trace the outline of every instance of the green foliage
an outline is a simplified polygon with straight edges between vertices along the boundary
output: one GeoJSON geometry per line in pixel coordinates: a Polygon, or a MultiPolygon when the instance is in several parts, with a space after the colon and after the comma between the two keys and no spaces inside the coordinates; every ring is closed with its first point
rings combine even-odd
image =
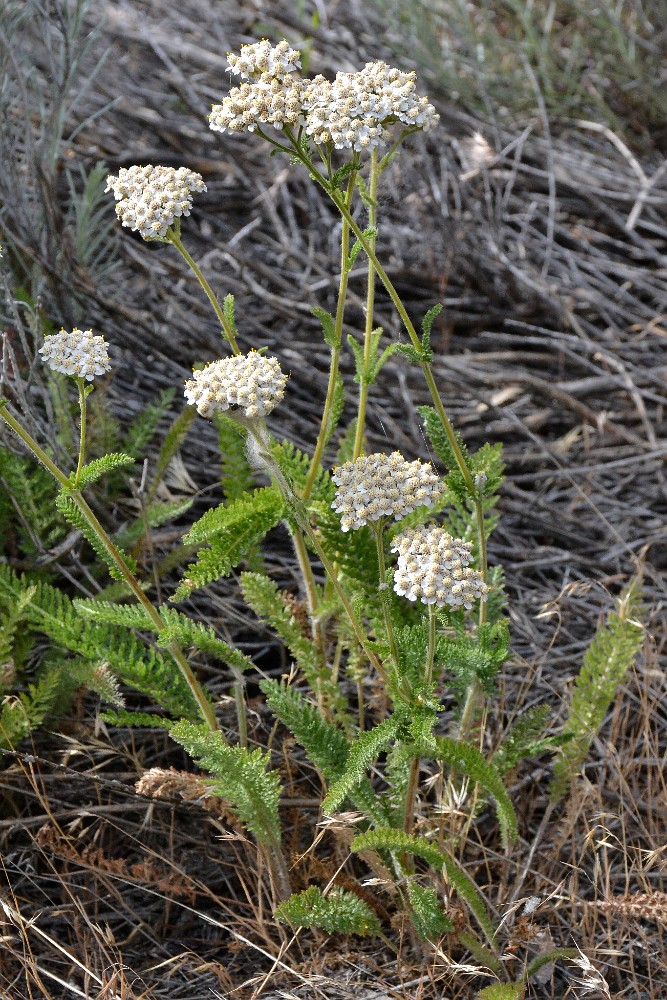
{"type": "Polygon", "coordinates": [[[297,666],[311,683],[315,685],[318,668],[315,647],[311,638],[306,636],[293,615],[286,597],[281,594],[276,584],[265,574],[245,572],[241,574],[240,583],[244,600],[260,618],[266,619],[290,652],[297,666]]]}
{"type": "Polygon", "coordinates": [[[152,728],[163,729],[168,728],[170,724],[169,720],[162,716],[151,713],[146,713],[123,710],[115,711],[111,710],[107,710],[99,714],[101,718],[107,725],[118,727],[145,728],[152,728]]]}
{"type": "MultiPolygon", "coordinates": [[[[325,719],[316,707],[289,685],[266,679],[259,685],[267,697],[267,703],[275,714],[292,733],[297,741],[304,749],[308,758],[321,772],[328,782],[336,782],[345,773],[349,752],[348,739],[341,729],[325,719]]],[[[384,825],[389,821],[368,780],[364,777],[350,792],[350,799],[354,806],[375,822],[384,825]]]]}
{"type": "MultiPolygon", "coordinates": [[[[502,447],[500,443],[493,445],[486,443],[471,456],[458,434],[456,437],[472,478],[478,480],[477,493],[471,493],[459,468],[453,450],[435,409],[429,406],[421,406],[417,408],[424,422],[426,433],[438,457],[449,471],[445,479],[457,513],[465,522],[469,520],[467,509],[471,501],[481,497],[484,513],[488,514],[497,502],[497,493],[504,479],[504,464],[502,460],[502,447]]],[[[495,522],[491,518],[487,530],[487,537],[495,522]]]]}
{"type": "Polygon", "coordinates": [[[151,504],[157,492],[158,487],[162,480],[172,460],[182,446],[197,415],[195,406],[186,406],[180,414],[174,419],[165,436],[159,451],[153,476],[147,495],[147,505],[151,504]]]}
{"type": "Polygon", "coordinates": [[[413,344],[399,344],[396,349],[413,364],[429,364],[433,359],[433,353],[430,344],[432,328],[435,319],[442,310],[442,304],[435,304],[425,315],[422,321],[422,337],[420,343],[420,347],[416,348],[413,344]]]}
{"type": "Polygon", "coordinates": [[[69,478],[72,489],[83,490],[104,476],[118,469],[134,463],[134,458],[129,455],[121,453],[111,453],[93,460],[82,467],[78,481],[76,481],[76,473],[71,473],[69,478]]]}
{"type": "Polygon", "coordinates": [[[644,633],[641,617],[643,612],[641,604],[641,577],[635,577],[617,601],[615,609],[609,613],[606,623],[598,629],[587,651],[579,674],[575,679],[567,718],[563,730],[573,737],[563,748],[562,755],[555,763],[553,781],[550,791],[552,802],[558,802],[567,794],[588,753],[591,743],[604,721],[605,716],[643,643],[644,633]]]}
{"type": "MultiPolygon", "coordinates": [[[[63,517],[84,536],[100,559],[107,567],[109,574],[114,580],[123,581],[125,578],[112,556],[96,532],[92,529],[87,520],[73,499],[66,493],[61,491],[56,497],[55,502],[56,507],[63,517]]],[[[122,558],[133,573],[137,566],[129,555],[121,552],[122,558]]]]}
{"type": "Polygon", "coordinates": [[[174,716],[199,717],[199,710],[187,685],[173,663],[145,645],[125,628],[85,618],[77,612],[72,601],[59,589],[42,581],[19,577],[6,567],[0,565],[0,601],[17,600],[32,587],[37,588],[24,606],[24,619],[33,630],[47,635],[53,642],[94,662],[105,662],[120,680],[148,696],[157,704],[174,716]]]}
{"type": "Polygon", "coordinates": [[[450,671],[456,679],[454,686],[460,694],[469,688],[473,680],[477,680],[486,694],[494,693],[496,676],[509,656],[509,634],[508,623],[505,618],[492,623],[484,623],[478,626],[476,635],[467,634],[462,626],[458,628],[455,638],[440,636],[438,643],[436,661],[440,667],[450,671]]]}
{"type": "Polygon", "coordinates": [[[83,685],[96,692],[106,701],[117,704],[122,702],[112,678],[107,675],[103,664],[96,664],[80,659],[69,659],[55,658],[51,662],[45,663],[34,683],[29,683],[25,691],[5,701],[0,710],[0,746],[13,747],[47,721],[60,716],[69,708],[75,692],[83,685]]]}
{"type": "Polygon", "coordinates": [[[120,626],[155,630],[155,626],[143,605],[139,604],[120,604],[98,599],[75,599],[72,603],[77,612],[85,617],[120,626]]]}
{"type": "Polygon", "coordinates": [[[405,723],[400,713],[395,713],[374,728],[360,733],[350,747],[344,773],[331,786],[321,808],[326,815],[330,815],[338,809],[344,800],[361,782],[368,770],[380,754],[392,744],[400,727],[405,723]]]}
{"type": "Polygon", "coordinates": [[[173,387],[161,392],[155,401],[144,406],[125,433],[122,451],[136,459],[141,459],[150,441],[156,432],[160,421],[168,412],[177,392],[173,387]]]}
{"type": "MultiPolygon", "coordinates": [[[[358,240],[356,240],[352,247],[348,256],[347,265],[347,271],[351,270],[354,265],[359,254],[363,248],[362,243],[358,240]]],[[[369,227],[363,230],[363,236],[366,241],[370,243],[374,240],[377,235],[377,228],[369,227]]]]}
{"type": "Polygon", "coordinates": [[[6,597],[0,594],[0,693],[10,684],[19,662],[23,659],[21,655],[17,656],[17,645],[24,630],[18,628],[23,623],[25,610],[37,591],[35,586],[29,586],[21,593],[15,596],[6,597]]]}
{"type": "Polygon", "coordinates": [[[234,670],[242,672],[253,667],[252,660],[239,650],[218,637],[212,628],[200,622],[197,622],[169,607],[160,607],[159,612],[166,626],[160,632],[158,638],[159,645],[165,646],[174,641],[184,647],[191,646],[216,658],[234,670]]]}
{"type": "Polygon", "coordinates": [[[437,941],[443,934],[451,932],[454,926],[452,920],[446,915],[435,891],[429,887],[423,887],[412,878],[408,883],[408,896],[412,912],[412,921],[416,932],[422,940],[437,941]]]}
{"type": "Polygon", "coordinates": [[[379,343],[383,332],[383,328],[377,328],[371,332],[368,359],[365,358],[364,346],[358,343],[352,335],[348,335],[348,342],[353,351],[355,362],[356,373],[354,378],[355,382],[365,385],[373,384],[382,368],[401,345],[397,343],[389,344],[378,358],[379,343]]]}
{"type": "Polygon", "coordinates": [[[207,783],[216,794],[229,802],[241,821],[260,843],[276,847],[280,842],[280,826],[278,805],[281,789],[279,775],[274,771],[267,771],[271,758],[258,749],[253,751],[239,746],[232,747],[226,744],[220,731],[213,732],[204,726],[181,720],[170,728],[171,736],[181,744],[200,767],[214,776],[207,783]]]}
{"type": "Polygon", "coordinates": [[[338,348],[338,340],[336,332],[334,318],[329,312],[319,307],[315,307],[310,311],[319,319],[322,329],[323,336],[325,342],[332,350],[338,348]]]}
{"type": "Polygon", "coordinates": [[[209,511],[194,524],[184,539],[185,544],[197,544],[208,542],[209,547],[198,551],[197,562],[189,565],[186,574],[171,600],[177,602],[188,596],[192,591],[229,574],[243,559],[246,554],[284,517],[284,502],[280,493],[271,486],[256,491],[228,505],[221,505],[209,511]]]}
{"type": "Polygon", "coordinates": [[[235,316],[235,299],[233,293],[227,293],[223,302],[223,313],[228,324],[235,338],[239,337],[235,316]]]}
{"type": "Polygon", "coordinates": [[[474,747],[461,741],[457,741],[444,737],[436,737],[434,749],[428,744],[418,749],[421,755],[448,762],[452,768],[462,771],[481,787],[494,800],[503,843],[505,849],[515,839],[517,832],[517,819],[513,806],[500,775],[494,765],[487,762],[483,755],[474,747]]]}
{"type": "Polygon", "coordinates": [[[422,858],[440,873],[444,868],[449,882],[467,904],[489,941],[494,942],[495,930],[483,898],[472,880],[465,871],[451,856],[440,850],[426,838],[416,837],[396,829],[385,828],[366,832],[355,837],[351,845],[351,850],[358,853],[368,850],[386,851],[395,854],[409,854],[422,858]]]}
{"type": "Polygon", "coordinates": [[[73,237],[76,259],[90,274],[94,283],[100,286],[107,282],[118,268],[120,262],[116,249],[117,243],[115,221],[108,211],[108,198],[105,191],[109,167],[103,162],[99,162],[87,174],[83,166],[79,166],[79,177],[76,185],[71,170],[65,169],[69,188],[71,214],[74,220],[73,237]]]}
{"type": "Polygon", "coordinates": [[[246,433],[239,425],[222,413],[215,413],[213,419],[218,435],[218,442],[221,458],[221,485],[227,503],[231,503],[244,497],[253,488],[254,476],[246,455],[246,433]]]}
{"type": "Polygon", "coordinates": [[[45,551],[63,536],[66,529],[54,505],[55,486],[53,478],[42,466],[0,444],[0,525],[2,525],[4,538],[3,548],[14,538],[23,557],[31,557],[45,551]]]}
{"type": "Polygon", "coordinates": [[[509,772],[522,760],[538,756],[548,750],[553,750],[569,741],[570,737],[566,734],[547,736],[543,735],[551,715],[551,710],[548,705],[530,707],[518,717],[512,729],[505,737],[493,757],[493,763],[499,774],[503,775],[509,772]]]}
{"type": "Polygon", "coordinates": [[[291,897],[276,908],[276,918],[295,927],[319,928],[329,934],[341,933],[346,934],[369,935],[378,934],[380,930],[379,920],[367,904],[353,893],[335,885],[325,896],[317,886],[311,886],[304,891],[291,897]]]}
{"type": "Polygon", "coordinates": [[[477,994],[478,1000],[523,1000],[525,993],[525,984],[521,983],[497,983],[484,988],[477,994]]]}
{"type": "Polygon", "coordinates": [[[155,501],[142,508],[139,517],[120,532],[114,538],[116,544],[124,548],[128,548],[139,542],[149,529],[156,528],[181,516],[191,508],[193,501],[189,499],[175,501],[155,501]]]}

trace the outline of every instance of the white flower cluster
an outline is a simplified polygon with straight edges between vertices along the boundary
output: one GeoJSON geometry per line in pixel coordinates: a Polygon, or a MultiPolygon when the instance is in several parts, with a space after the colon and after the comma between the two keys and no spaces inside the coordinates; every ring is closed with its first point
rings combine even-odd
{"type": "Polygon", "coordinates": [[[102,375],[109,371],[111,367],[107,345],[102,336],[94,336],[92,330],[82,331],[76,328],[71,332],[67,332],[63,329],[60,333],[46,336],[43,345],[39,350],[44,362],[54,371],[92,381],[95,376],[102,375]]]}
{"type": "Polygon", "coordinates": [[[260,42],[242,45],[239,55],[229,52],[227,54],[229,70],[236,75],[240,75],[242,79],[247,79],[252,76],[266,74],[276,77],[288,74],[301,66],[300,58],[301,52],[291,48],[286,40],[281,41],[274,47],[268,40],[264,39],[260,42]]]}
{"type": "Polygon", "coordinates": [[[396,535],[391,544],[391,550],[400,554],[394,576],[394,591],[412,601],[420,600],[428,605],[472,608],[474,599],[487,600],[488,588],[479,572],[469,567],[472,543],[453,538],[444,528],[435,526],[423,527],[409,528],[396,535]]]}
{"type": "Polygon", "coordinates": [[[163,237],[176,218],[190,215],[193,192],[205,191],[206,187],[200,174],[183,167],[177,168],[151,165],[120,168],[118,176],[109,175],[105,191],[112,191],[117,202],[116,213],[123,226],[139,232],[144,239],[163,237]]]}
{"type": "Polygon", "coordinates": [[[247,355],[235,355],[208,364],[204,369],[193,372],[193,378],[185,383],[185,397],[190,405],[195,405],[200,415],[210,419],[215,412],[242,409],[244,417],[250,419],[266,416],[283,398],[287,376],[283,374],[276,359],[252,351],[247,355]]]}
{"type": "Polygon", "coordinates": [[[419,461],[407,462],[398,451],[389,455],[378,453],[345,463],[334,470],[331,478],[338,487],[332,508],[341,515],[341,530],[359,529],[370,522],[393,516],[398,521],[419,506],[431,507],[444,491],[444,486],[430,465],[419,461]]]}
{"type": "Polygon", "coordinates": [[[294,77],[292,71],[300,65],[300,53],[283,41],[274,46],[265,41],[242,46],[240,56],[228,52],[229,69],[249,81],[231,90],[221,103],[213,106],[209,119],[211,129],[218,131],[252,132],[262,125],[270,125],[277,129],[302,123],[305,131],[317,144],[357,150],[372,149],[392,139],[391,126],[398,122],[405,127],[427,131],[435,127],[439,119],[428,99],[415,94],[415,74],[402,72],[381,61],[369,62],[360,72],[348,73],[339,72],[332,83],[322,76],[302,81],[294,77]]]}
{"type": "Polygon", "coordinates": [[[209,116],[209,126],[213,131],[252,132],[261,125],[270,125],[279,130],[285,125],[293,126],[297,123],[302,113],[302,102],[303,83],[297,79],[286,77],[277,78],[266,73],[251,82],[232,89],[220,105],[214,105],[209,116]]]}
{"type": "Polygon", "coordinates": [[[404,73],[381,61],[367,63],[361,71],[354,73],[339,72],[332,83],[320,76],[315,78],[305,90],[304,107],[306,111],[305,132],[319,144],[326,145],[332,143],[337,149],[346,148],[355,150],[372,149],[391,140],[390,126],[397,121],[406,126],[429,131],[437,124],[439,117],[426,97],[419,97],[415,92],[415,72],[404,73]]]}

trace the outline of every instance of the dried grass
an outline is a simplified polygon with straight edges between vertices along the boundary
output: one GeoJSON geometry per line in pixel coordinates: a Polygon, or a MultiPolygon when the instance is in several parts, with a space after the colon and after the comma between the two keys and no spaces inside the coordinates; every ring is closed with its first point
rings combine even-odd
{"type": "MultiPolygon", "coordinates": [[[[511,792],[522,820],[521,839],[510,861],[480,843],[467,860],[500,915],[505,913],[515,971],[547,943],[578,947],[600,969],[612,996],[658,1000],[667,994],[664,918],[665,713],[664,630],[665,511],[664,339],[667,335],[667,174],[656,150],[635,154],[619,134],[581,121],[549,123],[537,88],[534,114],[513,126],[470,114],[432,93],[444,118],[439,135],[403,154],[392,168],[381,208],[380,246],[414,317],[439,300],[446,306],[434,333],[438,378],[456,423],[472,449],[488,439],[504,441],[509,476],[489,557],[505,566],[510,591],[515,655],[490,724],[498,730],[526,703],[549,701],[557,712],[600,614],[642,555],[654,639],[618,699],[568,808],[547,821],[547,766],[519,771],[511,792]],[[541,905],[527,916],[520,901],[535,897],[541,905]]],[[[374,944],[331,942],[305,932],[294,939],[276,929],[255,850],[226,820],[176,796],[144,800],[133,790],[137,776],[150,768],[185,768],[185,760],[155,733],[122,734],[92,728],[87,705],[68,735],[40,737],[32,755],[10,754],[0,779],[5,795],[0,831],[3,871],[0,982],[8,997],[187,998],[216,997],[468,998],[485,980],[445,943],[426,968],[396,927],[397,959],[374,944]]],[[[280,431],[299,444],[311,445],[326,384],[326,357],[310,306],[330,306],[335,296],[338,222],[307,181],[248,138],[221,140],[207,129],[204,115],[226,86],[224,52],[261,33],[312,40],[310,72],[327,72],[390,56],[375,8],[350,0],[316,5],[323,16],[315,29],[289,4],[183,0],[177,5],[139,0],[105,0],[92,6],[89,21],[101,27],[81,68],[82,79],[110,52],[71,116],[83,125],[66,147],[66,157],[88,168],[103,158],[112,170],[136,162],[185,163],[203,174],[208,187],[187,227],[187,240],[216,290],[236,294],[238,323],[249,344],[268,344],[291,373],[289,410],[280,431]]],[[[50,236],[35,247],[11,165],[0,180],[4,239],[47,279],[39,286],[48,315],[65,323],[85,302],[86,320],[117,346],[111,406],[124,417],[188,373],[193,360],[216,357],[219,335],[207,307],[176,257],[126,237],[120,245],[119,268],[105,286],[60,251],[62,188],[50,187],[50,236]]],[[[300,860],[295,879],[329,878],[345,858],[332,833],[324,834],[317,868],[308,846],[318,834],[315,778],[285,743],[282,764],[291,785],[285,807],[286,840],[300,860]]],[[[413,405],[426,400],[418,376],[402,363],[388,365],[371,398],[370,433],[374,446],[428,451],[413,405]]],[[[226,585],[207,598],[202,614],[237,635],[261,668],[274,668],[278,652],[226,585]]],[[[188,472],[202,491],[215,480],[216,437],[201,430],[183,449],[188,472]]],[[[529,998],[583,996],[595,973],[584,967],[574,977],[557,968],[529,990],[529,998]]],[[[285,587],[294,583],[288,547],[278,536],[269,560],[285,587]]],[[[398,333],[396,320],[380,295],[377,313],[387,332],[398,333]]],[[[361,297],[347,311],[347,333],[362,325],[361,297]]],[[[256,735],[266,731],[268,717],[259,701],[253,705],[256,735]]],[[[47,69],[41,51],[26,28],[37,75],[47,69]]],[[[76,565],[66,553],[54,565],[71,575],[76,565]]],[[[211,687],[224,693],[224,681],[211,673],[211,687]]]]}

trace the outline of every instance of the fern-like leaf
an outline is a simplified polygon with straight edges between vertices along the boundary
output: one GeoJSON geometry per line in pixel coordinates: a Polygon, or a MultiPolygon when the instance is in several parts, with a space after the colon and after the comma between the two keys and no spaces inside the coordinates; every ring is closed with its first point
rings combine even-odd
{"type": "Polygon", "coordinates": [[[315,684],[317,669],[316,654],[312,639],[306,636],[280,592],[276,584],[264,574],[246,572],[241,574],[240,580],[241,590],[245,601],[259,617],[268,621],[292,655],[297,666],[311,683],[315,684]]]}
{"type": "Polygon", "coordinates": [[[552,712],[548,705],[530,707],[519,716],[510,732],[505,736],[500,746],[493,756],[493,764],[498,772],[503,775],[510,771],[522,760],[537,756],[548,750],[553,750],[569,741],[570,737],[566,734],[547,736],[543,735],[552,712]]]}
{"type": "Polygon", "coordinates": [[[330,815],[338,809],[344,800],[358,786],[377,757],[392,744],[400,727],[405,723],[400,713],[395,713],[371,730],[360,733],[350,748],[344,773],[330,788],[322,804],[322,809],[325,815],[330,815]]]}
{"type": "Polygon", "coordinates": [[[208,512],[195,524],[184,538],[186,544],[208,543],[210,547],[197,551],[198,562],[188,565],[186,574],[171,600],[177,602],[189,596],[193,589],[204,586],[228,574],[242,561],[244,557],[284,516],[284,502],[279,492],[270,486],[259,490],[229,505],[222,505],[208,512]]]}
{"type": "Polygon", "coordinates": [[[453,921],[445,914],[436,892],[431,887],[423,887],[412,878],[408,884],[408,895],[412,913],[412,923],[420,939],[434,942],[444,934],[453,930],[454,926],[453,921]]]}
{"type": "Polygon", "coordinates": [[[155,471],[149,488],[147,492],[147,505],[151,504],[172,460],[183,444],[197,415],[195,406],[186,406],[182,412],[173,421],[165,436],[158,455],[155,471]]]}
{"type": "MultiPolygon", "coordinates": [[[[117,581],[124,581],[124,576],[106,547],[97,534],[92,528],[75,502],[66,492],[60,492],[55,499],[55,505],[64,518],[84,536],[100,559],[107,567],[110,576],[117,581]]],[[[122,552],[120,554],[132,572],[136,569],[136,565],[130,556],[122,552]]]]}
{"type": "Polygon", "coordinates": [[[585,655],[581,670],[575,681],[564,731],[572,736],[554,767],[554,777],[550,791],[552,802],[558,802],[565,796],[584,761],[593,740],[600,728],[619,687],[623,682],[643,642],[644,630],[641,621],[641,578],[635,577],[616,603],[615,610],[609,613],[606,623],[598,629],[585,655]]]}
{"type": "Polygon", "coordinates": [[[221,485],[227,504],[241,499],[252,490],[254,481],[253,472],[246,454],[246,432],[237,424],[222,413],[216,413],[213,419],[218,435],[218,441],[221,458],[221,485]]]}
{"type": "Polygon", "coordinates": [[[522,983],[497,983],[486,987],[477,993],[478,1000],[524,1000],[526,985],[522,983]]]}
{"type": "Polygon", "coordinates": [[[504,847],[507,847],[515,839],[517,832],[517,820],[515,811],[501,777],[493,764],[488,763],[482,754],[474,747],[464,742],[437,736],[434,749],[428,744],[420,749],[421,755],[445,761],[453,768],[463,771],[487,793],[494,801],[504,847]]]}
{"type": "MultiPolygon", "coordinates": [[[[259,685],[267,697],[267,703],[274,713],[293,734],[298,744],[303,747],[309,760],[319,769],[328,782],[336,782],[345,771],[349,753],[349,744],[346,736],[337,726],[323,718],[315,706],[309,702],[290,685],[267,679],[259,685]]],[[[386,825],[388,817],[367,779],[362,777],[361,783],[349,793],[353,805],[377,824],[386,825]]]]}
{"type": "Polygon", "coordinates": [[[199,766],[214,777],[207,783],[217,795],[227,800],[247,829],[254,834],[259,843],[274,847],[280,844],[280,824],[278,810],[278,803],[281,791],[280,779],[277,772],[268,770],[270,758],[259,749],[251,751],[244,747],[227,745],[220,731],[213,732],[202,725],[181,721],[172,726],[170,732],[174,739],[182,745],[199,766]]]}
{"type": "Polygon", "coordinates": [[[75,473],[71,473],[69,477],[71,488],[82,490],[94,483],[104,476],[126,466],[134,464],[135,459],[129,455],[121,453],[110,453],[94,460],[83,466],[77,483],[75,473]]]}
{"type": "Polygon", "coordinates": [[[143,606],[139,604],[121,604],[95,599],[78,599],[74,598],[73,604],[78,613],[95,620],[121,626],[155,630],[155,626],[143,606]]]}
{"type": "Polygon", "coordinates": [[[282,922],[290,924],[293,928],[304,927],[316,927],[328,933],[356,934],[362,936],[378,934],[380,930],[379,920],[367,904],[355,894],[335,885],[325,896],[317,886],[311,886],[304,891],[291,897],[276,908],[276,917],[282,922]]]}
{"type": "Polygon", "coordinates": [[[183,646],[192,646],[213,656],[233,669],[241,672],[254,667],[253,662],[249,657],[217,636],[212,628],[200,622],[196,622],[172,608],[162,607],[159,613],[165,624],[165,628],[160,631],[158,638],[159,645],[166,646],[174,640],[183,646]]]}
{"type": "Polygon", "coordinates": [[[487,911],[486,904],[477,887],[461,866],[451,856],[440,850],[430,841],[425,838],[413,836],[397,829],[384,828],[366,832],[358,836],[352,841],[351,850],[358,853],[368,850],[387,851],[391,853],[410,854],[422,858],[438,872],[445,871],[449,882],[467,904],[489,941],[493,944],[495,936],[495,929],[487,911]]]}

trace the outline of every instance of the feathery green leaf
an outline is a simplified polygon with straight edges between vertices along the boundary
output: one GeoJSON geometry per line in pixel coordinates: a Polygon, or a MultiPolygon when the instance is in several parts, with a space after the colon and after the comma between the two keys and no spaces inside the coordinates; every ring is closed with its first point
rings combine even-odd
{"type": "Polygon", "coordinates": [[[276,917],[282,922],[287,923],[294,927],[317,927],[329,934],[341,933],[346,934],[371,935],[379,933],[380,925],[377,917],[366,903],[355,894],[338,886],[334,886],[325,896],[317,886],[311,886],[304,891],[291,897],[276,908],[276,917]]]}

